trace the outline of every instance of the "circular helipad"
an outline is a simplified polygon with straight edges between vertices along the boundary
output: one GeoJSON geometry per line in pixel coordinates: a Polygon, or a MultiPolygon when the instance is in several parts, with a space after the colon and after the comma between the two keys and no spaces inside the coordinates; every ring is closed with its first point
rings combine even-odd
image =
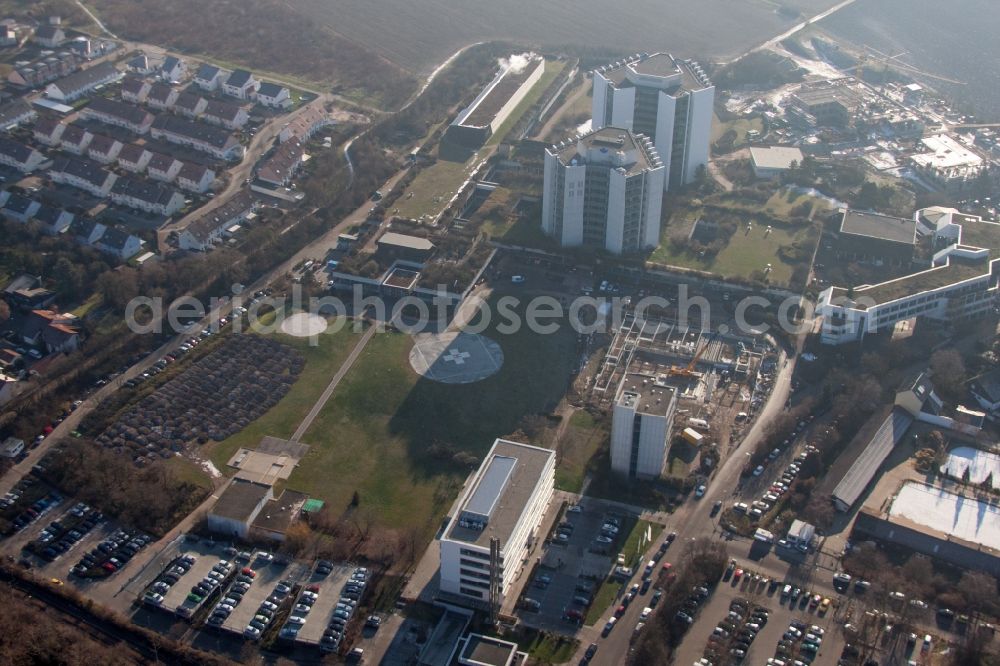
{"type": "Polygon", "coordinates": [[[323,317],[316,314],[308,313],[296,313],[283,320],[281,324],[281,331],[286,334],[296,337],[312,337],[323,333],[327,328],[327,321],[323,317]]]}
{"type": "Polygon", "coordinates": [[[462,384],[477,382],[492,376],[502,367],[504,358],[503,352],[498,343],[484,335],[461,332],[457,332],[438,334],[420,334],[415,337],[415,343],[410,353],[409,360],[413,369],[422,376],[441,383],[462,384]]]}

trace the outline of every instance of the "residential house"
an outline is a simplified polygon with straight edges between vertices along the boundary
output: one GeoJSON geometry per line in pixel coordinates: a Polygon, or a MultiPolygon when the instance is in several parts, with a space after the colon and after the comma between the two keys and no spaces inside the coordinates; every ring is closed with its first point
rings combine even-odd
{"type": "Polygon", "coordinates": [[[65,151],[78,155],[83,155],[93,138],[93,134],[81,126],[74,124],[68,124],[62,132],[60,147],[65,151]]]}
{"type": "Polygon", "coordinates": [[[44,156],[37,150],[20,142],[0,135],[0,164],[14,168],[23,173],[30,173],[39,167],[45,160],[44,156]]]}
{"type": "Polygon", "coordinates": [[[38,142],[51,147],[55,147],[59,145],[61,141],[62,134],[66,126],[56,119],[49,116],[42,116],[36,122],[33,129],[33,137],[38,142]]]}
{"type": "Polygon", "coordinates": [[[35,213],[33,217],[33,221],[39,224],[42,230],[49,235],[56,235],[65,232],[71,224],[74,218],[74,214],[60,208],[42,204],[35,213]]]}
{"type": "Polygon", "coordinates": [[[294,139],[279,145],[272,155],[268,158],[258,167],[256,175],[258,180],[277,187],[287,186],[290,182],[303,162],[304,152],[304,147],[300,139],[294,139]]]}
{"type": "Polygon", "coordinates": [[[27,102],[22,99],[18,99],[0,106],[0,129],[5,130],[10,130],[22,124],[31,122],[37,118],[37,114],[27,102]]]}
{"type": "Polygon", "coordinates": [[[207,167],[203,165],[191,162],[186,162],[177,175],[176,184],[183,189],[198,193],[204,193],[208,191],[215,179],[215,172],[207,167]]]}
{"type": "Polygon", "coordinates": [[[121,150],[118,156],[118,165],[123,169],[135,173],[144,172],[154,153],[141,146],[134,144],[126,144],[121,150]]]}
{"type": "Polygon", "coordinates": [[[257,91],[257,100],[261,105],[271,108],[287,108],[292,105],[292,101],[290,97],[290,92],[288,88],[271,82],[261,82],[257,91]]]}
{"type": "Polygon", "coordinates": [[[139,106],[102,97],[95,97],[80,113],[81,117],[98,121],[110,125],[121,127],[139,135],[145,135],[153,124],[154,116],[139,106]]]}
{"type": "Polygon", "coordinates": [[[0,27],[0,47],[7,47],[16,45],[18,42],[17,32],[11,25],[5,25],[0,27]]]}
{"type": "Polygon", "coordinates": [[[179,96],[178,90],[165,83],[156,82],[152,85],[146,100],[147,105],[155,109],[164,110],[171,109],[179,96]]]}
{"type": "Polygon", "coordinates": [[[195,75],[194,80],[195,84],[205,91],[214,91],[219,90],[223,81],[227,78],[227,73],[218,67],[204,62],[198,69],[195,75]]]}
{"type": "Polygon", "coordinates": [[[203,113],[208,103],[206,99],[195,93],[191,92],[183,92],[177,99],[173,107],[174,112],[191,119],[195,119],[203,113]]]}
{"type": "Polygon", "coordinates": [[[74,101],[86,95],[93,90],[98,87],[117,80],[122,77],[122,73],[110,62],[103,62],[88,68],[74,73],[48,85],[45,91],[45,96],[56,101],[65,103],[74,101]]]}
{"type": "Polygon", "coordinates": [[[126,64],[128,70],[137,74],[145,75],[151,73],[151,69],[148,57],[144,54],[140,54],[129,60],[126,64]]]}
{"type": "Polygon", "coordinates": [[[117,177],[97,162],[75,158],[61,158],[56,160],[54,166],[49,170],[49,175],[54,182],[70,185],[88,192],[94,196],[101,198],[105,198],[109,195],[117,177]]]}
{"type": "Polygon", "coordinates": [[[225,204],[193,221],[178,234],[178,248],[185,250],[204,251],[209,249],[224,236],[226,229],[248,219],[257,210],[259,203],[245,192],[241,192],[225,204]]]}
{"type": "Polygon", "coordinates": [[[66,38],[66,34],[59,26],[47,25],[42,25],[36,29],[33,40],[40,45],[49,48],[57,48],[65,42],[66,38]]]}
{"type": "Polygon", "coordinates": [[[7,76],[8,82],[14,86],[26,88],[36,88],[70,74],[77,70],[80,65],[80,59],[74,52],[65,51],[57,53],[48,52],[33,61],[17,61],[7,76]]]}
{"type": "Polygon", "coordinates": [[[117,180],[111,192],[111,198],[117,204],[165,216],[170,216],[184,207],[184,196],[177,190],[152,181],[127,176],[123,176],[117,180]]]}
{"type": "Polygon", "coordinates": [[[94,219],[89,217],[77,217],[71,224],[68,231],[79,243],[87,245],[92,245],[96,244],[107,230],[106,226],[94,219]]]}
{"type": "Polygon", "coordinates": [[[163,80],[172,83],[177,83],[181,81],[186,72],[186,66],[182,60],[174,56],[167,56],[164,61],[160,69],[160,75],[163,80]]]}
{"type": "Polygon", "coordinates": [[[279,142],[284,142],[296,137],[304,141],[308,141],[321,129],[335,124],[334,120],[329,116],[321,106],[314,105],[308,107],[291,121],[284,126],[279,134],[279,142]]]}
{"type": "Polygon", "coordinates": [[[151,84],[147,81],[138,77],[127,76],[122,83],[121,90],[121,97],[124,101],[136,104],[145,103],[148,95],[151,89],[151,84]]]}
{"type": "Polygon", "coordinates": [[[35,309],[47,307],[55,298],[55,293],[42,288],[42,281],[40,277],[22,273],[3,287],[2,297],[13,307],[25,312],[35,309]]]}
{"type": "Polygon", "coordinates": [[[104,252],[111,254],[124,261],[126,261],[140,252],[144,243],[141,239],[118,227],[109,227],[96,245],[97,248],[104,252]]]}
{"type": "Polygon", "coordinates": [[[121,142],[116,139],[104,135],[96,134],[91,141],[86,154],[92,159],[103,164],[109,164],[116,161],[119,154],[123,146],[121,142]]]}
{"type": "Polygon", "coordinates": [[[229,129],[240,129],[249,121],[249,116],[246,110],[238,105],[227,102],[216,100],[211,100],[206,105],[203,111],[202,119],[207,122],[225,127],[229,129]]]}
{"type": "Polygon", "coordinates": [[[11,193],[7,198],[0,211],[6,218],[15,220],[22,223],[26,223],[37,211],[41,205],[40,203],[22,195],[11,193]]]}
{"type": "Polygon", "coordinates": [[[94,56],[94,52],[91,40],[84,36],[79,36],[74,38],[66,45],[67,49],[75,53],[84,59],[89,60],[94,56]]]}
{"type": "Polygon", "coordinates": [[[244,100],[250,100],[254,99],[259,83],[253,76],[251,72],[241,69],[237,69],[231,73],[222,85],[222,91],[224,94],[244,100]]]}
{"type": "Polygon", "coordinates": [[[172,156],[162,153],[154,152],[147,166],[147,173],[150,178],[160,181],[169,183],[174,181],[184,164],[172,156]]]}
{"type": "Polygon", "coordinates": [[[51,310],[33,310],[25,320],[21,333],[24,343],[34,346],[41,346],[49,353],[66,353],[76,350],[79,344],[78,318],[73,315],[58,313],[51,310]]]}
{"type": "Polygon", "coordinates": [[[220,159],[231,160],[242,159],[244,152],[244,148],[237,139],[228,132],[220,128],[174,116],[162,114],[154,122],[150,132],[153,138],[166,140],[181,145],[185,145],[197,150],[208,153],[220,159]]]}

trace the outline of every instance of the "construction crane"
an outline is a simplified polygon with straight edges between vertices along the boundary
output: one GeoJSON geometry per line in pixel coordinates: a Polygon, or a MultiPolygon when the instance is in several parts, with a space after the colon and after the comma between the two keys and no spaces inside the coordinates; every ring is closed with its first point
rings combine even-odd
{"type": "Polygon", "coordinates": [[[696,352],[687,366],[683,368],[676,366],[670,368],[668,375],[675,377],[694,377],[700,375],[694,370],[698,362],[711,343],[712,338],[710,336],[696,352]]]}

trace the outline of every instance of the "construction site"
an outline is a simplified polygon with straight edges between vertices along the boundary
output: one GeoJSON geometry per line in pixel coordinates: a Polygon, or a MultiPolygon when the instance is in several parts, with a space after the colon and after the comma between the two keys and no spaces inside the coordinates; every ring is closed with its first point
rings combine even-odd
{"type": "Polygon", "coordinates": [[[591,391],[591,401],[600,407],[609,408],[624,390],[668,389],[676,393],[678,402],[673,416],[672,431],[694,445],[713,444],[724,453],[732,441],[738,441],[759,407],[763,404],[771,387],[770,373],[776,357],[771,346],[761,338],[723,334],[661,318],[640,317],[630,313],[624,317],[597,371],[591,391]]]}

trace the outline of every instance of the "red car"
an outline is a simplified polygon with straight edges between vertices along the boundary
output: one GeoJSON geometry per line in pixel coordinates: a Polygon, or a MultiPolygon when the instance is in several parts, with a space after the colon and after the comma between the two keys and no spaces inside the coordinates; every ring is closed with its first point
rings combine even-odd
{"type": "Polygon", "coordinates": [[[249,567],[244,567],[241,572],[242,574],[247,576],[251,578],[255,578],[256,574],[254,570],[249,567]]]}
{"type": "Polygon", "coordinates": [[[620,605],[616,610],[614,614],[614,617],[619,618],[624,614],[626,610],[626,606],[624,605],[620,605]]]}
{"type": "Polygon", "coordinates": [[[102,566],[102,568],[106,571],[110,573],[117,571],[117,567],[113,564],[110,562],[105,562],[102,566]]]}
{"type": "Polygon", "coordinates": [[[319,593],[320,591],[320,586],[316,584],[314,584],[307,587],[307,591],[315,593],[319,593]]]}

